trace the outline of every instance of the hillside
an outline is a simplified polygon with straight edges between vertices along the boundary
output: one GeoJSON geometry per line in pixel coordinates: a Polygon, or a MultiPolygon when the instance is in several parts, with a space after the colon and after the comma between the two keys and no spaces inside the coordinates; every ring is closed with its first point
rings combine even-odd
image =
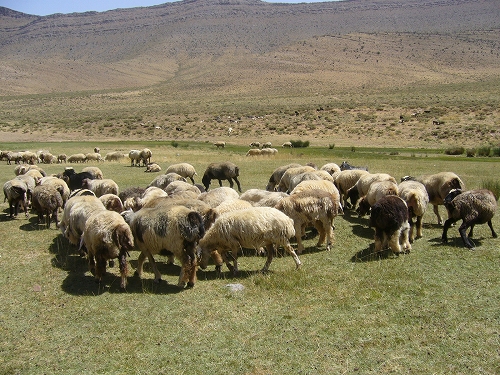
{"type": "MultiPolygon", "coordinates": [[[[119,90],[119,96],[127,98],[154,93],[158,104],[176,102],[176,114],[188,112],[199,117],[207,108],[233,99],[235,103],[257,102],[298,105],[309,105],[319,100],[330,102],[354,95],[378,95],[389,90],[435,87],[443,85],[474,85],[484,81],[490,88],[500,76],[500,8],[495,0],[450,0],[432,1],[358,0],[305,4],[273,4],[255,0],[188,0],[150,7],[38,17],[0,8],[0,94],[9,99],[21,95],[93,92],[105,90],[119,90]]],[[[10,113],[11,103],[4,103],[0,110],[7,125],[19,120],[19,113],[10,113]]],[[[149,101],[148,108],[158,113],[146,120],[156,120],[164,115],[149,101]]],[[[40,116],[32,108],[20,117],[40,116]]],[[[58,111],[64,118],[64,109],[72,104],[66,102],[58,111]]],[[[116,112],[116,100],[106,101],[116,112]]],[[[236,114],[242,112],[242,108],[234,108],[236,114]]],[[[399,104],[394,113],[402,112],[399,104]]]]}

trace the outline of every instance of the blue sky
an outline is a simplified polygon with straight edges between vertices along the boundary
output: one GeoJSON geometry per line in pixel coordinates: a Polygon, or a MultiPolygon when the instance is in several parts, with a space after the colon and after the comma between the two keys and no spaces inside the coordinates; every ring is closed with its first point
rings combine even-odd
{"type": "MultiPolygon", "coordinates": [[[[103,11],[120,8],[127,8],[156,5],[168,2],[167,0],[161,0],[159,1],[151,0],[68,0],[0,0],[0,6],[6,7],[18,11],[29,14],[42,16],[57,13],[66,13],[92,11],[103,11]]],[[[322,0],[265,0],[267,1],[287,3],[311,2],[318,1],[324,1],[322,0]]]]}

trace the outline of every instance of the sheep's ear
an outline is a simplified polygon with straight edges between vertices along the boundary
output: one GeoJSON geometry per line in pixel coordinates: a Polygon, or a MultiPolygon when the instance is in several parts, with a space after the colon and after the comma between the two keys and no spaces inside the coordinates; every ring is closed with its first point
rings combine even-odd
{"type": "Polygon", "coordinates": [[[113,232],[113,240],[117,245],[119,248],[128,251],[128,250],[132,250],[134,246],[133,239],[132,237],[128,235],[128,232],[124,226],[122,226],[118,228],[113,232]]]}
{"type": "Polygon", "coordinates": [[[210,208],[205,215],[204,225],[205,229],[206,229],[210,228],[215,221],[218,216],[217,212],[214,209],[210,208]]]}

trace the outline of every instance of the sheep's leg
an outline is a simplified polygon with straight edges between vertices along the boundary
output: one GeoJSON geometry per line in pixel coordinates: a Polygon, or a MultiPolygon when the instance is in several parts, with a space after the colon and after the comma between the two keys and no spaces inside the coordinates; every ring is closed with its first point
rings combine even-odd
{"type": "Polygon", "coordinates": [[[438,224],[441,225],[443,222],[439,212],[438,205],[433,205],[433,210],[438,220],[438,224]]]}
{"type": "Polygon", "coordinates": [[[423,223],[422,222],[422,216],[417,216],[416,221],[416,225],[415,223],[416,229],[416,239],[422,238],[423,235],[422,234],[423,223]]]}
{"type": "Polygon", "coordinates": [[[142,276],[143,269],[143,265],[146,257],[146,255],[142,250],[138,258],[138,263],[137,268],[134,274],[140,277],[142,276]]]}
{"type": "Polygon", "coordinates": [[[127,256],[126,252],[121,252],[119,256],[119,264],[121,279],[120,287],[121,289],[125,289],[127,284],[127,270],[128,272],[126,257],[127,256]]]}
{"type": "MultiPolygon", "coordinates": [[[[222,180],[218,179],[218,180],[220,187],[224,186],[222,184],[222,180]]],[[[233,185],[232,180],[229,178],[230,186],[231,188],[233,185]]]]}
{"type": "Polygon", "coordinates": [[[470,249],[474,249],[475,245],[473,241],[468,238],[466,232],[469,225],[464,221],[459,228],[459,232],[464,243],[466,247],[470,249]]]}
{"type": "Polygon", "coordinates": [[[409,236],[410,226],[408,222],[404,223],[406,224],[403,224],[401,232],[401,242],[403,249],[405,253],[409,253],[411,250],[411,245],[409,240],[409,236]]]}
{"type": "Polygon", "coordinates": [[[302,226],[297,220],[297,223],[295,225],[295,235],[297,243],[297,254],[301,254],[304,249],[301,238],[302,230],[302,226]]]}
{"type": "Polygon", "coordinates": [[[234,179],[238,187],[238,191],[241,193],[242,192],[240,183],[237,177],[234,177],[234,179]]]}
{"type": "Polygon", "coordinates": [[[267,253],[267,259],[265,264],[261,271],[262,272],[264,273],[267,272],[272,261],[274,253],[274,249],[273,244],[269,244],[265,246],[267,253]]]}
{"type": "Polygon", "coordinates": [[[296,269],[300,268],[301,264],[301,262],[298,256],[289,243],[287,243],[284,247],[288,253],[292,256],[294,260],[296,265],[296,269]]]}
{"type": "Polygon", "coordinates": [[[95,273],[96,281],[101,282],[103,276],[106,272],[106,258],[105,260],[102,256],[98,256],[97,258],[96,256],[95,273]]]}
{"type": "Polygon", "coordinates": [[[394,232],[390,237],[388,243],[388,244],[390,248],[394,254],[398,254],[401,253],[401,247],[399,243],[400,238],[401,234],[402,228],[400,228],[394,232]]]}
{"type": "Polygon", "coordinates": [[[161,280],[161,275],[156,265],[156,263],[152,254],[148,250],[147,255],[148,259],[155,276],[154,282],[159,283],[161,280]]]}
{"type": "Polygon", "coordinates": [[[493,228],[492,223],[492,222],[490,219],[487,223],[492,233],[492,237],[495,238],[497,238],[497,235],[493,228]]]}
{"type": "Polygon", "coordinates": [[[444,224],[442,236],[442,241],[443,243],[447,243],[448,241],[447,232],[451,225],[457,221],[458,220],[450,219],[452,218],[448,219],[447,219],[444,224]]]}
{"type": "Polygon", "coordinates": [[[234,266],[231,264],[228,258],[228,254],[227,252],[223,252],[221,255],[222,258],[224,262],[232,274],[236,273],[235,272],[234,270],[235,270],[234,266]]]}
{"type": "Polygon", "coordinates": [[[376,228],[374,238],[374,252],[377,253],[383,250],[383,238],[384,234],[383,233],[380,229],[376,228]]]}
{"type": "Polygon", "coordinates": [[[469,234],[468,232],[468,237],[471,238],[473,237],[473,231],[475,224],[471,224],[470,227],[469,234]]]}
{"type": "MultiPolygon", "coordinates": [[[[314,226],[318,232],[319,234],[319,238],[317,242],[316,247],[317,247],[321,246],[324,242],[326,237],[326,233],[324,223],[319,220],[316,220],[314,224],[314,226]]],[[[328,248],[328,244],[327,242],[327,246],[328,248]]]]}
{"type": "Polygon", "coordinates": [[[193,178],[194,177],[189,177],[192,182],[192,183],[194,186],[195,182],[193,178]]]}

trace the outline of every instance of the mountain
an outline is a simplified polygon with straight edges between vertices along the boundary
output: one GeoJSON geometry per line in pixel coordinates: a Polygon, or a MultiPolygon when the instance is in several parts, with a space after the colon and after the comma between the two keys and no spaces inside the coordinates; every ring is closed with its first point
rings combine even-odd
{"type": "Polygon", "coordinates": [[[448,83],[479,80],[498,76],[500,44],[500,7],[497,0],[354,0],[334,2],[291,4],[268,3],[257,0],[186,0],[156,6],[98,12],[58,14],[43,17],[24,14],[0,6],[0,95],[11,95],[164,86],[177,97],[210,93],[249,95],[301,95],[327,91],[334,87],[339,91],[429,83],[448,83]]]}

